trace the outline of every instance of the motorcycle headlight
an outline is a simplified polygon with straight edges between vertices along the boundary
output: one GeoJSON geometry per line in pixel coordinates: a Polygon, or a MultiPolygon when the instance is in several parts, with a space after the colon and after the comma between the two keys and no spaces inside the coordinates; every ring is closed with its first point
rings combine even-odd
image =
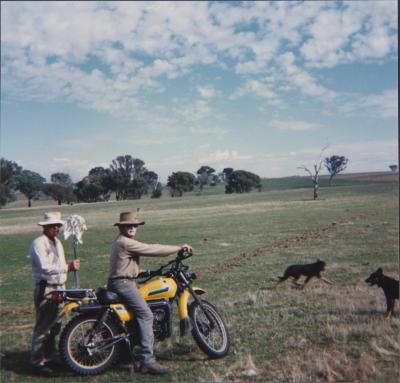
{"type": "Polygon", "coordinates": [[[195,273],[191,273],[190,278],[190,279],[195,280],[199,279],[199,275],[195,273]]]}

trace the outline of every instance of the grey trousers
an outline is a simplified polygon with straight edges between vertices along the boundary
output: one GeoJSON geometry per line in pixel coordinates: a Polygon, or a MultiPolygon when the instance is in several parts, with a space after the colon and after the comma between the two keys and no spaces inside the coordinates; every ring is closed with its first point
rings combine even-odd
{"type": "Polygon", "coordinates": [[[44,365],[47,361],[56,357],[57,353],[55,338],[60,331],[61,327],[61,321],[57,321],[50,329],[50,327],[57,317],[60,305],[54,302],[42,299],[44,295],[56,289],[61,289],[65,287],[63,285],[56,287],[48,286],[44,289],[37,284],[34,291],[34,301],[36,312],[36,320],[32,338],[30,357],[30,363],[35,366],[39,366],[44,365]]]}
{"type": "Polygon", "coordinates": [[[139,341],[140,351],[138,357],[142,365],[143,364],[150,364],[155,362],[155,358],[153,352],[154,341],[153,324],[153,314],[149,307],[140,293],[135,282],[127,279],[108,280],[108,289],[118,294],[122,299],[127,308],[133,311],[139,328],[139,341]]]}

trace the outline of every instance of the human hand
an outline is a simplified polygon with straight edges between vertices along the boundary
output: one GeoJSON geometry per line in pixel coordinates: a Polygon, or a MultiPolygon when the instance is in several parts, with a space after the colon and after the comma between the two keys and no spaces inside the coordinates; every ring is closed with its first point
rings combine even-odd
{"type": "Polygon", "coordinates": [[[194,253],[193,252],[193,248],[189,245],[187,244],[183,244],[182,246],[181,244],[181,250],[182,252],[186,252],[190,254],[194,253]]]}
{"type": "Polygon", "coordinates": [[[80,259],[78,259],[71,261],[68,265],[68,271],[76,271],[80,269],[80,259]]]}

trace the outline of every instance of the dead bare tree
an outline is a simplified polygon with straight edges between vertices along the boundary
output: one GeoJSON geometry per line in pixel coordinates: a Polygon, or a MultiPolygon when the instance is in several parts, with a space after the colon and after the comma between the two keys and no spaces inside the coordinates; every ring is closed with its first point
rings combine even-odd
{"type": "Polygon", "coordinates": [[[319,174],[322,168],[323,161],[322,156],[323,152],[327,149],[328,146],[325,146],[321,151],[318,161],[313,165],[314,171],[313,173],[309,168],[304,165],[302,165],[297,168],[305,170],[310,176],[312,180],[313,186],[313,198],[314,200],[318,199],[319,185],[319,174]]]}

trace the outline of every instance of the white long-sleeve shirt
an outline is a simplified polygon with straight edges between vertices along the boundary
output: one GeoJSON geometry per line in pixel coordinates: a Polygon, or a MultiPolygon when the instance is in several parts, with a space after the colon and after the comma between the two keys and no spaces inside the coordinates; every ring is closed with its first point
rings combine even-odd
{"type": "Polygon", "coordinates": [[[28,257],[31,260],[34,283],[38,283],[42,280],[46,280],[48,284],[63,285],[67,281],[68,266],[66,262],[62,243],[55,237],[55,244],[45,235],[43,234],[32,242],[29,252],[28,257]]]}

